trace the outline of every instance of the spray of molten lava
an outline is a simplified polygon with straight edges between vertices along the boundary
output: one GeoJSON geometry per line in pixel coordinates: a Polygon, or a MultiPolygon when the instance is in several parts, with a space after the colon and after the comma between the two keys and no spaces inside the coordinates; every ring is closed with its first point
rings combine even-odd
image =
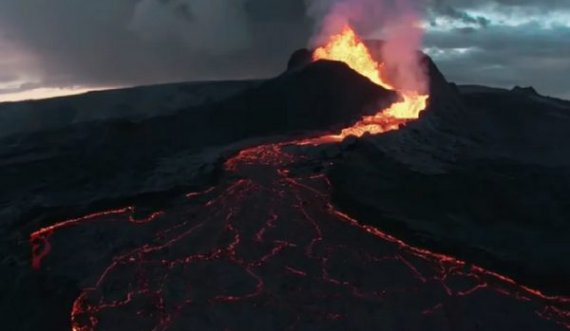
{"type": "MultiPolygon", "coordinates": [[[[390,90],[396,90],[396,87],[386,81],[382,74],[383,65],[375,60],[367,47],[364,43],[358,36],[352,27],[346,25],[339,34],[332,35],[325,46],[316,49],[313,54],[313,60],[321,60],[322,59],[340,61],[345,63],[354,70],[366,77],[376,84],[390,90]]],[[[371,116],[365,116],[354,125],[341,131],[342,132],[334,137],[341,139],[351,135],[359,137],[366,133],[377,134],[393,130],[397,130],[400,126],[411,120],[419,118],[419,115],[426,107],[429,96],[418,91],[400,90],[402,101],[392,104],[389,108],[381,110],[377,113],[371,116]]]]}

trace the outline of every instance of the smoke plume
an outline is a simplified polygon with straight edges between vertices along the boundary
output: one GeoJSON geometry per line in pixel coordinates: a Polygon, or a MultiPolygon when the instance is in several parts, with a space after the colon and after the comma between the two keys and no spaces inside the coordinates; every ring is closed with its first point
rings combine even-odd
{"type": "Polygon", "coordinates": [[[330,36],[340,32],[346,24],[352,25],[364,39],[382,39],[384,43],[380,52],[383,65],[383,72],[388,81],[399,90],[414,91],[424,94],[428,89],[428,81],[425,70],[421,64],[419,51],[422,47],[423,35],[423,30],[420,24],[422,9],[415,0],[307,0],[308,14],[317,20],[317,28],[311,40],[311,46],[321,45],[330,36]]]}

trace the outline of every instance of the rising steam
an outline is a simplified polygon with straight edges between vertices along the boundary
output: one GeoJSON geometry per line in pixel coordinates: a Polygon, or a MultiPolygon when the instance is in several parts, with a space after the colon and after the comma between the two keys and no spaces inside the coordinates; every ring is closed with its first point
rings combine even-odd
{"type": "Polygon", "coordinates": [[[428,93],[428,79],[424,68],[420,63],[420,55],[418,51],[422,45],[423,31],[420,24],[421,10],[414,0],[307,0],[309,15],[317,20],[317,29],[311,41],[313,47],[324,44],[331,35],[339,34],[347,25],[352,26],[366,39],[381,39],[385,41],[380,52],[383,65],[382,75],[398,90],[407,91],[414,91],[420,94],[428,93]]]}

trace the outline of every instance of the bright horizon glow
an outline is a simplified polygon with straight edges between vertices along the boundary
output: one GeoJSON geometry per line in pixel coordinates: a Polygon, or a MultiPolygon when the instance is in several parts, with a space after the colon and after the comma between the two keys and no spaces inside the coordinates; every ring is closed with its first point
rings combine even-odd
{"type": "Polygon", "coordinates": [[[77,95],[82,94],[93,91],[97,91],[108,90],[118,88],[116,87],[74,87],[70,88],[40,88],[4,94],[0,94],[0,102],[15,102],[19,101],[40,100],[58,97],[77,95]]]}

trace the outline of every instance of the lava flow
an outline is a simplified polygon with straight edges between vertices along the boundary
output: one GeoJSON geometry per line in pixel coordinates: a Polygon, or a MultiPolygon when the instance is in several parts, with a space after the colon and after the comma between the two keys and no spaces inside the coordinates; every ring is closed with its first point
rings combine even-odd
{"type": "MultiPolygon", "coordinates": [[[[340,61],[345,63],[354,70],[369,79],[374,83],[388,90],[397,90],[394,86],[385,80],[382,73],[383,65],[376,61],[367,47],[350,26],[345,26],[340,33],[330,37],[327,45],[317,48],[313,54],[313,59],[318,61],[322,59],[340,61]]],[[[424,94],[420,91],[414,91],[400,90],[402,101],[395,103],[387,109],[383,109],[371,116],[365,116],[354,125],[344,129],[338,134],[330,137],[340,141],[350,135],[360,137],[366,133],[378,134],[397,129],[409,121],[419,118],[420,113],[426,108],[429,95],[424,94]]]]}
{"type": "MultiPolygon", "coordinates": [[[[335,160],[323,160],[308,152],[300,140],[260,145],[242,150],[224,163],[225,175],[217,186],[200,192],[189,193],[164,210],[152,213],[142,221],[134,219],[134,207],[99,213],[59,223],[33,233],[31,239],[34,264],[62,274],[91,270],[76,277],[86,285],[71,307],[71,326],[73,331],[150,330],[391,330],[551,330],[570,329],[570,298],[546,295],[499,274],[448,256],[410,245],[337,210],[330,202],[331,187],[324,170],[335,160]],[[46,248],[51,240],[51,252],[46,248]]],[[[424,106],[427,96],[402,93],[405,106],[394,106],[343,131],[340,135],[383,132],[416,117],[424,106]]],[[[345,39],[359,50],[367,51],[350,29],[332,39],[341,43],[345,39]]],[[[338,56],[334,43],[315,52],[316,56],[338,56]]],[[[371,70],[371,80],[380,78],[378,66],[365,66],[371,70]]]]}
{"type": "Polygon", "coordinates": [[[410,245],[371,226],[364,225],[336,209],[330,202],[330,185],[325,173],[312,171],[316,161],[294,142],[262,145],[246,149],[226,161],[224,167],[229,177],[219,186],[187,195],[185,199],[167,210],[152,214],[145,222],[132,222],[132,209],[112,211],[64,222],[34,233],[31,239],[37,254],[39,245],[46,244],[48,235],[55,242],[51,254],[38,257],[54,271],[72,263],[81,269],[101,263],[100,274],[76,299],[71,312],[72,331],[149,330],[298,330],[314,329],[337,330],[401,329],[412,330],[464,330],[476,328],[487,329],[514,330],[521,325],[529,325],[529,330],[553,330],[570,328],[570,298],[546,295],[539,291],[519,284],[512,279],[454,258],[410,245]],[[126,226],[129,239],[147,236],[136,247],[117,249],[126,238],[119,233],[112,251],[101,252],[87,244],[100,241],[92,236],[102,231],[107,239],[113,237],[121,225],[126,226]],[[78,256],[79,248],[87,255],[102,255],[95,261],[78,256]],[[65,244],[75,248],[74,255],[66,254],[65,244]],[[97,228],[89,232],[87,226],[97,228]]]}

